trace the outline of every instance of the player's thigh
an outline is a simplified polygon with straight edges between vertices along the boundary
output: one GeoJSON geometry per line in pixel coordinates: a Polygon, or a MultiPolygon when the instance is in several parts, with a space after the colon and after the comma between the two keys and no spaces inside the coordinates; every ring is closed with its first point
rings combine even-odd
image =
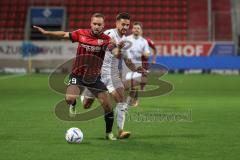
{"type": "Polygon", "coordinates": [[[119,76],[120,75],[114,75],[110,77],[108,76],[106,76],[103,80],[103,82],[106,86],[108,90],[108,91],[112,96],[115,100],[117,102],[123,102],[124,100],[124,86],[119,76]]]}
{"type": "Polygon", "coordinates": [[[124,100],[124,88],[122,87],[118,87],[120,88],[117,88],[110,93],[114,99],[117,103],[124,102],[125,98],[124,100]]]}

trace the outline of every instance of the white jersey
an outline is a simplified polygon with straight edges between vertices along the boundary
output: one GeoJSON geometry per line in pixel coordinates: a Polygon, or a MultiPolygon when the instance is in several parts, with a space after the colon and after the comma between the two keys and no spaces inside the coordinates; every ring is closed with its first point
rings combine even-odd
{"type": "Polygon", "coordinates": [[[149,55],[150,51],[149,46],[147,40],[145,39],[141,36],[140,36],[137,38],[134,37],[134,35],[129,35],[131,36],[127,36],[125,41],[127,41],[131,44],[130,49],[129,47],[126,51],[126,54],[129,59],[131,59],[132,63],[136,64],[136,66],[142,65],[142,56],[144,53],[148,53],[149,55]]]}
{"type": "MultiPolygon", "coordinates": [[[[136,66],[134,67],[138,67],[142,66],[142,55],[145,55],[143,54],[148,53],[149,55],[150,51],[149,46],[147,40],[140,36],[136,38],[132,35],[125,37],[126,44],[128,44],[128,47],[126,47],[125,54],[129,60],[130,58],[131,60],[131,62],[136,66]]],[[[140,82],[141,82],[141,80],[142,74],[141,74],[137,72],[133,72],[124,64],[123,63],[122,80],[123,81],[134,79],[140,82]]]]}
{"type": "MultiPolygon", "coordinates": [[[[112,75],[110,76],[116,75],[114,76],[119,76],[119,71],[118,66],[119,62],[118,58],[114,57],[114,56],[110,51],[106,51],[102,67],[101,71],[102,75],[106,76],[107,75],[112,75]]],[[[107,30],[103,33],[111,37],[111,39],[112,39],[117,43],[115,44],[119,44],[122,40],[123,41],[125,37],[124,34],[121,38],[119,35],[117,29],[111,29],[107,30]]]]}

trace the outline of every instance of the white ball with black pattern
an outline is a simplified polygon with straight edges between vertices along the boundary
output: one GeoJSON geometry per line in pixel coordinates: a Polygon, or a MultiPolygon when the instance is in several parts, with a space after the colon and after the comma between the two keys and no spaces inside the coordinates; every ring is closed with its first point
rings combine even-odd
{"type": "Polygon", "coordinates": [[[78,128],[77,127],[73,127],[69,129],[68,129],[65,134],[65,138],[68,143],[81,143],[83,140],[83,135],[82,131],[78,128]]]}

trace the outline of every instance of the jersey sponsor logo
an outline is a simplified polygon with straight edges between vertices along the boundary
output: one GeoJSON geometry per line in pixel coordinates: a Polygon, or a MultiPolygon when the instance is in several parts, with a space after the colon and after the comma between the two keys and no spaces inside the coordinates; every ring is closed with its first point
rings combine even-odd
{"type": "Polygon", "coordinates": [[[98,39],[98,45],[102,45],[103,44],[103,40],[102,39],[98,39]]]}
{"type": "Polygon", "coordinates": [[[81,36],[81,41],[85,41],[87,39],[85,37],[81,36]]]}
{"type": "Polygon", "coordinates": [[[84,44],[81,44],[81,48],[82,47],[86,49],[86,51],[93,52],[100,52],[101,51],[101,47],[99,46],[92,46],[84,44]]]}

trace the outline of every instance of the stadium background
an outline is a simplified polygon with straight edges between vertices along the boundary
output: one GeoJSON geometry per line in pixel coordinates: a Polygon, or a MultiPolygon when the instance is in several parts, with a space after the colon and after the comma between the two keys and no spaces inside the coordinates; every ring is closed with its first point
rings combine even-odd
{"type": "MultiPolygon", "coordinates": [[[[85,0],[0,0],[0,7],[0,127],[0,159],[123,159],[164,159],[238,159],[240,122],[239,117],[240,96],[239,77],[240,61],[239,57],[240,13],[240,0],[130,0],[115,1],[107,0],[103,1],[85,0]],[[158,51],[157,64],[162,64],[169,68],[169,73],[161,78],[173,84],[174,90],[169,94],[153,98],[141,98],[139,108],[130,109],[130,113],[158,112],[163,113],[191,113],[191,121],[164,120],[159,122],[148,122],[128,121],[126,127],[133,132],[133,137],[126,141],[112,142],[105,141],[99,137],[104,137],[103,122],[102,118],[86,122],[68,122],[60,121],[54,114],[54,105],[65,97],[56,93],[48,87],[48,76],[56,67],[74,56],[76,45],[66,41],[43,37],[32,29],[31,24],[39,25],[50,30],[59,30],[72,31],[79,28],[89,28],[90,17],[93,12],[100,12],[106,15],[105,29],[114,27],[116,14],[120,12],[129,12],[133,21],[142,21],[144,28],[144,36],[152,39],[156,44],[158,51]],[[82,129],[85,137],[83,144],[79,145],[68,145],[64,140],[64,132],[73,125],[82,129]]],[[[152,66],[153,70],[158,71],[158,66],[152,66]]]]}

